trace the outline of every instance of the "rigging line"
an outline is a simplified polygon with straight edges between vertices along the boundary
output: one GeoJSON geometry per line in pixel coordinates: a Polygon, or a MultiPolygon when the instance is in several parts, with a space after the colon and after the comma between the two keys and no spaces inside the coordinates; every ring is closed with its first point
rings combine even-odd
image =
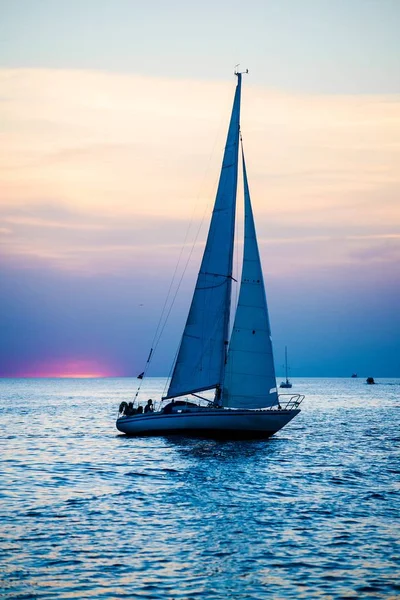
{"type": "MultiPolygon", "coordinates": [[[[176,290],[162,329],[159,336],[156,346],[157,346],[160,340],[166,325],[174,304],[181,285],[183,279],[190,261],[202,227],[204,222],[205,217],[211,204],[211,200],[209,200],[205,209],[200,223],[197,231],[196,236],[191,249],[188,256],[176,290]]],[[[167,381],[166,382],[163,395],[165,395],[165,391],[167,387],[167,382],[172,376],[174,367],[179,351],[183,336],[182,334],[173,360],[170,369],[167,381]]]]}
{"type": "MultiPolygon", "coordinates": [[[[182,273],[178,283],[177,287],[167,314],[162,328],[159,335],[157,342],[156,342],[154,350],[156,349],[159,343],[167,323],[181,285],[183,279],[185,274],[196,244],[199,233],[203,223],[204,216],[197,232],[195,240],[191,249],[182,273]]],[[[179,351],[179,347],[177,351],[179,351]]]]}
{"type": "MultiPolygon", "coordinates": [[[[160,340],[170,313],[171,311],[184,276],[193,253],[194,248],[197,242],[198,238],[200,232],[204,222],[205,216],[208,211],[211,203],[210,199],[206,206],[200,223],[190,252],[185,265],[184,269],[171,305],[168,313],[163,327],[160,333],[156,346],[160,340]]],[[[215,139],[214,144],[212,155],[210,156],[208,165],[207,170],[211,161],[211,157],[214,153],[217,140],[221,129],[222,119],[220,119],[220,124],[219,128],[218,135],[215,139]]],[[[218,186],[219,176],[220,178],[220,172],[216,181],[216,186],[218,186]]],[[[225,154],[227,144],[225,144],[224,153],[225,154]]],[[[178,349],[179,352],[179,346],[178,349]]]]}
{"type": "MultiPolygon", "coordinates": [[[[153,357],[160,341],[175,301],[178,292],[192,255],[205,219],[206,215],[209,211],[211,203],[210,197],[206,205],[190,252],[185,264],[184,269],[179,281],[169,309],[160,332],[159,331],[161,322],[164,315],[174,281],[182,256],[190,230],[194,221],[194,217],[201,192],[199,190],[192,213],[191,220],[186,232],[185,239],[181,249],[167,295],[152,343],[152,353],[153,357]],[[157,341],[156,340],[158,331],[159,333],[157,341]]],[[[209,157],[202,183],[200,189],[202,188],[211,164],[211,160],[215,150],[222,126],[222,117],[221,117],[216,137],[215,137],[212,151],[209,157]]],[[[149,360],[145,368],[143,377],[140,381],[135,397],[136,400],[149,364],[149,360]]],[[[173,366],[179,350],[179,346],[172,364],[173,366]]],[[[213,188],[217,183],[218,179],[215,177],[213,188]]],[[[173,370],[171,366],[170,372],[173,370]]]]}
{"type": "Polygon", "coordinates": [[[153,339],[152,344],[152,348],[154,346],[165,311],[175,279],[181,260],[183,252],[185,248],[189,233],[193,223],[195,214],[198,197],[197,196],[196,203],[192,209],[192,213],[189,224],[186,230],[185,236],[174,271],[169,287],[167,294],[157,326],[153,339]]]}
{"type": "MultiPolygon", "coordinates": [[[[175,268],[164,303],[161,313],[152,342],[150,351],[143,373],[143,375],[138,386],[135,396],[135,401],[138,395],[145,377],[153,355],[156,348],[159,340],[158,340],[156,344],[157,335],[159,331],[165,312],[170,296],[176,276],[181,260],[184,249],[186,245],[187,239],[194,220],[194,216],[196,208],[196,204],[193,209],[190,221],[188,226],[186,230],[185,238],[182,246],[180,252],[175,268]]],[[[160,337],[164,328],[164,326],[160,333],[160,337]]],[[[167,316],[168,319],[169,312],[167,316]]]]}
{"type": "MultiPolygon", "coordinates": [[[[182,273],[180,278],[168,312],[156,343],[154,349],[155,350],[159,343],[166,325],[180,288],[183,279],[189,264],[201,230],[203,226],[205,218],[209,211],[212,201],[210,197],[204,209],[202,217],[199,225],[191,248],[188,256],[182,273]]],[[[219,173],[214,182],[214,188],[218,185],[219,177],[219,173]]],[[[214,144],[212,155],[214,153],[217,139],[216,137],[214,144]]],[[[180,342],[177,350],[173,364],[179,351],[180,342]]],[[[209,167],[211,160],[211,154],[207,167],[207,172],[209,167]]],[[[221,122],[220,127],[218,133],[218,138],[221,127],[221,122]]],[[[172,371],[172,367],[170,371],[172,371]]]]}
{"type": "Polygon", "coordinates": [[[160,332],[156,343],[154,347],[154,352],[157,347],[159,343],[171,312],[174,304],[182,282],[191,258],[199,236],[202,227],[204,222],[205,216],[209,210],[209,209],[211,203],[210,199],[205,209],[194,240],[188,256],[182,273],[180,278],[167,314],[164,323],[160,332]]]}
{"type": "MultiPolygon", "coordinates": [[[[158,324],[153,338],[152,347],[154,346],[155,339],[166,307],[171,289],[173,285],[174,281],[186,243],[189,233],[194,221],[194,217],[203,186],[210,168],[211,161],[214,154],[218,139],[220,136],[223,120],[221,111],[217,133],[215,137],[211,153],[210,153],[200,187],[199,193],[197,195],[196,201],[193,207],[190,222],[187,228],[185,236],[171,282],[167,294],[158,324]]],[[[200,230],[204,220],[205,215],[210,205],[210,200],[209,200],[204,211],[204,212],[199,229],[200,230]]],[[[196,243],[199,231],[198,230],[194,244],[196,243]]],[[[215,181],[214,186],[215,188],[215,181]]]]}
{"type": "MultiPolygon", "coordinates": [[[[156,340],[158,329],[162,319],[161,315],[153,341],[153,356],[160,341],[172,309],[174,304],[184,276],[191,258],[201,230],[204,222],[205,216],[209,210],[211,203],[210,198],[204,210],[204,211],[193,243],[182,274],[167,314],[157,340],[156,340]]],[[[225,123],[225,118],[222,118],[222,112],[221,115],[217,134],[214,140],[213,148],[208,161],[201,187],[202,187],[209,169],[212,157],[214,154],[218,139],[219,139],[223,120],[225,123]]],[[[192,224],[195,211],[200,194],[200,191],[197,197],[195,206],[193,210],[191,222],[188,228],[184,244],[181,250],[177,265],[175,269],[173,278],[175,277],[190,228],[192,224]]],[[[167,304],[169,294],[173,284],[173,279],[172,281],[167,296],[166,302],[164,303],[163,312],[167,304]]],[[[174,361],[171,365],[175,365],[176,356],[178,355],[180,344],[179,344],[174,361]]],[[[143,379],[140,382],[138,391],[135,397],[136,398],[141,387],[143,379]]],[[[215,182],[213,188],[218,184],[219,175],[215,182]]],[[[146,364],[145,373],[149,365],[146,364]]]]}
{"type": "Polygon", "coordinates": [[[174,365],[178,355],[180,345],[178,345],[178,347],[176,350],[175,355],[169,370],[168,376],[166,379],[163,392],[161,397],[165,396],[167,391],[168,385],[171,379],[174,365]]]}
{"type": "MultiPolygon", "coordinates": [[[[171,292],[179,266],[188,235],[192,225],[195,210],[195,206],[192,213],[191,220],[188,227],[186,231],[185,237],[172,278],[169,287],[166,297],[156,329],[152,342],[150,351],[143,373],[143,375],[138,386],[135,396],[135,401],[138,395],[145,377],[153,355],[157,347],[159,339],[156,344],[157,335],[159,331],[165,312],[171,292]]],[[[163,330],[165,325],[161,331],[160,336],[161,336],[163,330]]],[[[167,316],[168,319],[169,312],[167,316]]]]}

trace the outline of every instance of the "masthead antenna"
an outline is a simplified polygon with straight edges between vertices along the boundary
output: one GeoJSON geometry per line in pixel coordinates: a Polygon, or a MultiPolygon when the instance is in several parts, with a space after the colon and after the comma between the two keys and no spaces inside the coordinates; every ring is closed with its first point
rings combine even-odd
{"type": "Polygon", "coordinates": [[[248,74],[249,72],[249,70],[247,69],[244,71],[239,71],[238,68],[240,65],[240,63],[239,63],[235,65],[234,73],[235,75],[244,74],[248,74]]]}

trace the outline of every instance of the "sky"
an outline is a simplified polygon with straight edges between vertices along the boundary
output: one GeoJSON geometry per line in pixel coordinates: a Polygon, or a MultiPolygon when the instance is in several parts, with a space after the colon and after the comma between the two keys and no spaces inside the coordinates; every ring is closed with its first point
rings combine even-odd
{"type": "MultiPolygon", "coordinates": [[[[284,348],[287,344],[292,376],[349,376],[400,377],[400,37],[400,3],[395,0],[302,0],[218,2],[107,0],[0,0],[0,377],[37,376],[134,376],[143,370],[151,346],[157,345],[149,375],[169,375],[191,299],[212,209],[235,85],[234,66],[238,63],[251,72],[243,81],[241,121],[248,173],[268,298],[277,372],[283,375],[284,348]],[[154,337],[169,290],[174,302],[160,340],[154,337]]],[[[235,274],[239,274],[243,217],[239,192],[235,274]]]]}

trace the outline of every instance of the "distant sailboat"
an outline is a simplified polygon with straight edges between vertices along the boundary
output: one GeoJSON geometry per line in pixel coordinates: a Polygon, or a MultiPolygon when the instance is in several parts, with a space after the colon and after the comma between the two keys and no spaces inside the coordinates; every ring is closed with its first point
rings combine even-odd
{"type": "Polygon", "coordinates": [[[268,437],[282,428],[300,412],[298,406],[305,396],[297,395],[278,398],[267,304],[248,184],[244,154],[240,131],[240,110],[242,73],[236,72],[238,79],[217,193],[203,258],[167,394],[162,400],[169,401],[160,411],[141,414],[120,414],[116,426],[122,432],[133,435],[163,435],[172,433],[238,437],[268,437]],[[239,144],[241,148],[244,188],[245,221],[243,266],[239,296],[230,342],[229,336],[237,183],[239,160],[239,144]],[[215,390],[214,400],[209,400],[199,394],[208,390],[215,390]],[[193,400],[174,400],[189,395],[193,400]]]}
{"type": "Polygon", "coordinates": [[[292,383],[289,381],[288,376],[288,369],[287,352],[287,348],[285,345],[285,382],[281,382],[280,387],[281,388],[292,388],[292,383]]]}

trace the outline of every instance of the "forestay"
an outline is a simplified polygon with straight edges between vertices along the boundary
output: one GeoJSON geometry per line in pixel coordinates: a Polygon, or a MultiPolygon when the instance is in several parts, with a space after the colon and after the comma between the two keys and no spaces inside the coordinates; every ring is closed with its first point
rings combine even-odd
{"type": "Polygon", "coordinates": [[[245,231],[243,264],[241,284],[237,309],[228,354],[223,391],[223,405],[227,407],[242,408],[259,408],[272,406],[278,404],[269,318],[262,271],[251,204],[244,155],[242,149],[245,207],[245,231]]]}
{"type": "Polygon", "coordinates": [[[172,377],[166,398],[178,396],[189,393],[212,388],[221,383],[225,361],[228,336],[232,278],[232,266],[236,202],[238,160],[241,77],[239,72],[219,183],[206,245],[189,313],[183,334],[172,377]]]}

